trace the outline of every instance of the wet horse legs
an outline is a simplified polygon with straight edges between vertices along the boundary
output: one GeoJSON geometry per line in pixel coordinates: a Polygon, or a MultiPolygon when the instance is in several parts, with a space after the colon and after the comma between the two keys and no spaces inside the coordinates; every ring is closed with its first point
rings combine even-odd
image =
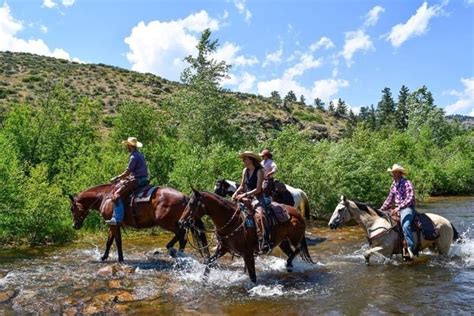
{"type": "Polygon", "coordinates": [[[286,239],[282,241],[282,242],[279,246],[282,251],[288,256],[287,263],[286,267],[288,272],[292,272],[293,268],[293,266],[292,262],[296,255],[300,252],[300,248],[298,246],[295,250],[295,251],[292,250],[289,242],[288,239],[286,239]]]}

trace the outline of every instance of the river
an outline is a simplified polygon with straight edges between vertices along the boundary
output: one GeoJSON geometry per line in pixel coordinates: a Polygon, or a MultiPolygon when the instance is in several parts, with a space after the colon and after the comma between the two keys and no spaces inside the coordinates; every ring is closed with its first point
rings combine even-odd
{"type": "Polygon", "coordinates": [[[286,273],[284,255],[278,251],[256,260],[258,284],[254,286],[243,272],[242,259],[224,256],[205,282],[202,278],[204,267],[202,261],[190,247],[175,260],[165,254],[164,247],[171,235],[147,236],[124,235],[125,265],[117,265],[114,247],[108,262],[103,263],[98,260],[104,248],[105,238],[86,238],[68,245],[14,250],[0,250],[0,315],[19,313],[93,313],[216,314],[244,315],[249,314],[328,314],[332,315],[355,314],[417,313],[426,314],[469,314],[474,312],[474,197],[458,198],[438,198],[421,206],[419,210],[437,213],[451,220],[464,239],[463,243],[453,245],[448,256],[443,258],[425,251],[413,262],[405,263],[399,258],[387,259],[376,255],[371,258],[372,265],[367,266],[362,255],[367,245],[362,229],[357,226],[345,227],[341,230],[330,231],[324,223],[311,223],[307,233],[310,239],[325,238],[324,242],[308,246],[315,265],[306,264],[298,257],[294,262],[295,267],[292,273],[286,273]]]}

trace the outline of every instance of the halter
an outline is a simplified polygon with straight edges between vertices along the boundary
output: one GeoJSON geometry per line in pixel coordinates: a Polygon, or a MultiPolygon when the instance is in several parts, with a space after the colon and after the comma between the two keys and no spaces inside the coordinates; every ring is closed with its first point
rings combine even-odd
{"type": "MultiPolygon", "coordinates": [[[[225,240],[230,238],[234,236],[237,232],[241,230],[245,223],[245,220],[242,220],[241,224],[240,224],[231,232],[223,236],[221,234],[222,230],[223,230],[228,226],[229,226],[236,216],[240,211],[239,207],[237,207],[229,220],[222,226],[210,231],[204,230],[204,234],[206,232],[212,232],[218,240],[225,240]]],[[[205,211],[206,209],[200,198],[198,198],[196,204],[196,208],[203,207],[201,208],[205,211]]],[[[193,216],[193,212],[196,210],[189,204],[191,204],[191,200],[190,200],[187,205],[190,209],[189,217],[193,216]]],[[[191,224],[193,228],[197,229],[200,233],[202,230],[198,228],[193,224],[191,224]]]]}

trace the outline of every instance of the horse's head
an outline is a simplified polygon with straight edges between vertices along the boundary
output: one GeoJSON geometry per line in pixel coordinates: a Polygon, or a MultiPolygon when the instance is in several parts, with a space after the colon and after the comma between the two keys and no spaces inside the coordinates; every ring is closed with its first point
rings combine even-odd
{"type": "Polygon", "coordinates": [[[225,179],[221,179],[223,180],[217,180],[215,184],[214,191],[214,193],[223,197],[225,197],[226,196],[229,185],[225,179]]]}
{"type": "Polygon", "coordinates": [[[349,201],[343,196],[341,196],[341,200],[340,202],[336,207],[329,221],[328,226],[332,229],[336,229],[342,227],[343,224],[351,220],[351,215],[349,211],[349,201]]]}
{"type": "Polygon", "coordinates": [[[71,214],[72,212],[74,222],[73,227],[75,229],[79,229],[82,227],[84,220],[88,214],[89,213],[89,209],[85,209],[84,204],[80,203],[78,198],[73,196],[69,195],[69,197],[71,201],[71,214]]]}
{"type": "Polygon", "coordinates": [[[193,193],[179,221],[179,225],[186,228],[192,225],[195,218],[200,218],[204,216],[205,212],[202,194],[198,191],[192,188],[193,193]]]}

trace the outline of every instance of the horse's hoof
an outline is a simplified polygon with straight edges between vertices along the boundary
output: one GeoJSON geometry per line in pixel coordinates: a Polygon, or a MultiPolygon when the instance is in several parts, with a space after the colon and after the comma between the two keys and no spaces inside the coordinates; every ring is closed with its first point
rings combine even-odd
{"type": "Polygon", "coordinates": [[[176,256],[177,251],[176,250],[175,248],[168,248],[168,253],[171,257],[175,258],[176,256]]]}
{"type": "Polygon", "coordinates": [[[287,272],[292,272],[293,271],[293,267],[291,266],[292,267],[288,266],[287,267],[287,272]]]}
{"type": "Polygon", "coordinates": [[[101,259],[102,262],[106,261],[108,257],[104,256],[102,256],[101,259]]]}

